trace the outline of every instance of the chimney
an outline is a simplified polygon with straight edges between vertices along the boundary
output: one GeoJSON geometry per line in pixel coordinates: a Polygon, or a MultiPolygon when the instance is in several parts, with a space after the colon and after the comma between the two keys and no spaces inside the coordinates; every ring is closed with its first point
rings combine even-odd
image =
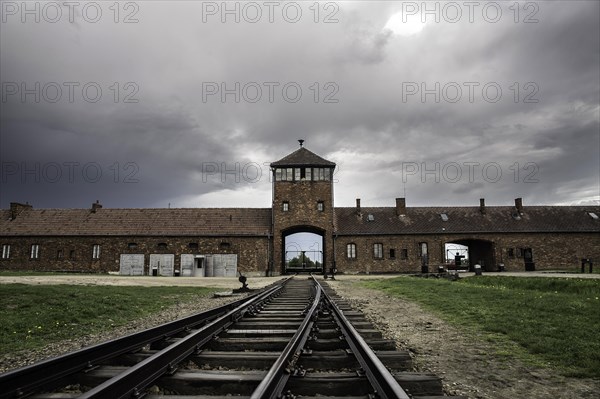
{"type": "Polygon", "coordinates": [[[484,198],[480,198],[480,213],[482,214],[486,214],[485,204],[485,200],[484,198]]]}
{"type": "Polygon", "coordinates": [[[396,198],[396,212],[397,216],[401,216],[406,215],[406,202],[405,198],[396,198]]]}
{"type": "Polygon", "coordinates": [[[26,202],[26,204],[17,203],[15,202],[11,202],[10,204],[10,208],[11,220],[13,220],[23,211],[27,209],[32,209],[32,205],[28,204],[28,202],[26,202]]]}
{"type": "Polygon", "coordinates": [[[356,212],[359,216],[361,213],[361,207],[360,200],[361,202],[360,198],[357,198],[356,201],[356,212]]]}
{"type": "Polygon", "coordinates": [[[523,212],[522,198],[516,198],[515,201],[515,206],[517,210],[521,215],[523,212]]]}
{"type": "Polygon", "coordinates": [[[91,211],[92,213],[96,213],[97,210],[102,208],[102,206],[97,199],[96,203],[93,203],[92,206],[91,211]]]}

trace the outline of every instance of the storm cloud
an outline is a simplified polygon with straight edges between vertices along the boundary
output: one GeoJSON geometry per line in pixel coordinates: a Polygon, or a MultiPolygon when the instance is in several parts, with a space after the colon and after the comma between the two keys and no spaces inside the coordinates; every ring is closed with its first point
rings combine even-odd
{"type": "Polygon", "coordinates": [[[3,1],[0,42],[0,74],[2,94],[0,118],[1,206],[27,201],[37,208],[85,208],[98,199],[106,207],[270,207],[271,191],[268,165],[298,148],[297,139],[304,139],[306,148],[338,164],[335,180],[336,206],[351,206],[359,196],[365,206],[393,206],[395,197],[407,197],[407,205],[477,205],[480,197],[491,205],[509,205],[515,197],[523,197],[526,205],[599,203],[600,192],[600,3],[588,1],[452,2],[392,2],[164,2],[142,1],[115,3],[105,2],[27,2],[3,1]],[[402,29],[420,18],[411,35],[402,29]]]}

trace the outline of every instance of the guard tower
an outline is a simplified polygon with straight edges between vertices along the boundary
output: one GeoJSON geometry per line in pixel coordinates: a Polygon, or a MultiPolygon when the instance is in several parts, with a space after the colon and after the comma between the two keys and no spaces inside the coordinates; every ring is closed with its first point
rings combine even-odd
{"type": "Polygon", "coordinates": [[[299,149],[276,162],[271,163],[273,178],[272,210],[273,214],[273,271],[282,273],[309,272],[320,273],[333,267],[333,248],[332,237],[334,215],[333,176],[335,164],[306,149],[303,145],[304,140],[298,140],[300,144],[299,149]]]}

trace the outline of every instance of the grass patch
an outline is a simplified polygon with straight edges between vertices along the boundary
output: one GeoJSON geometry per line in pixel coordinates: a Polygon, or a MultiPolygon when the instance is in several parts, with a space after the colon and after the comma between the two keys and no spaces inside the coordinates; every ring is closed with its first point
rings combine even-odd
{"type": "Polygon", "coordinates": [[[389,294],[415,301],[442,318],[467,332],[477,332],[494,345],[499,356],[506,356],[511,353],[524,360],[553,368],[567,376],[600,378],[600,280],[548,278],[482,277],[467,278],[455,282],[439,279],[423,279],[404,277],[388,280],[365,282],[365,286],[385,291],[389,294]]]}
{"type": "Polygon", "coordinates": [[[212,293],[215,289],[196,287],[123,287],[101,286],[49,285],[0,284],[0,353],[5,354],[14,353],[20,350],[41,348],[48,343],[99,332],[124,325],[133,320],[141,318],[179,303],[212,293]]]}

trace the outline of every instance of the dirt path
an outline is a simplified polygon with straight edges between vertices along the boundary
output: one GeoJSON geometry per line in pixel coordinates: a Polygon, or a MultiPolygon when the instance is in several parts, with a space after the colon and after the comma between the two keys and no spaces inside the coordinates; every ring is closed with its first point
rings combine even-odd
{"type": "Polygon", "coordinates": [[[357,308],[368,312],[370,318],[382,331],[386,337],[395,339],[400,348],[407,349],[413,354],[417,370],[434,372],[442,378],[447,394],[462,395],[479,399],[513,399],[517,398],[538,399],[556,398],[569,399],[598,398],[600,390],[600,381],[568,378],[552,375],[546,369],[539,369],[526,365],[521,361],[504,356],[494,355],[495,351],[480,337],[469,337],[435,316],[423,310],[419,305],[397,298],[391,297],[382,292],[361,287],[356,281],[344,280],[342,276],[337,281],[329,283],[339,294],[350,301],[357,308]]]}

